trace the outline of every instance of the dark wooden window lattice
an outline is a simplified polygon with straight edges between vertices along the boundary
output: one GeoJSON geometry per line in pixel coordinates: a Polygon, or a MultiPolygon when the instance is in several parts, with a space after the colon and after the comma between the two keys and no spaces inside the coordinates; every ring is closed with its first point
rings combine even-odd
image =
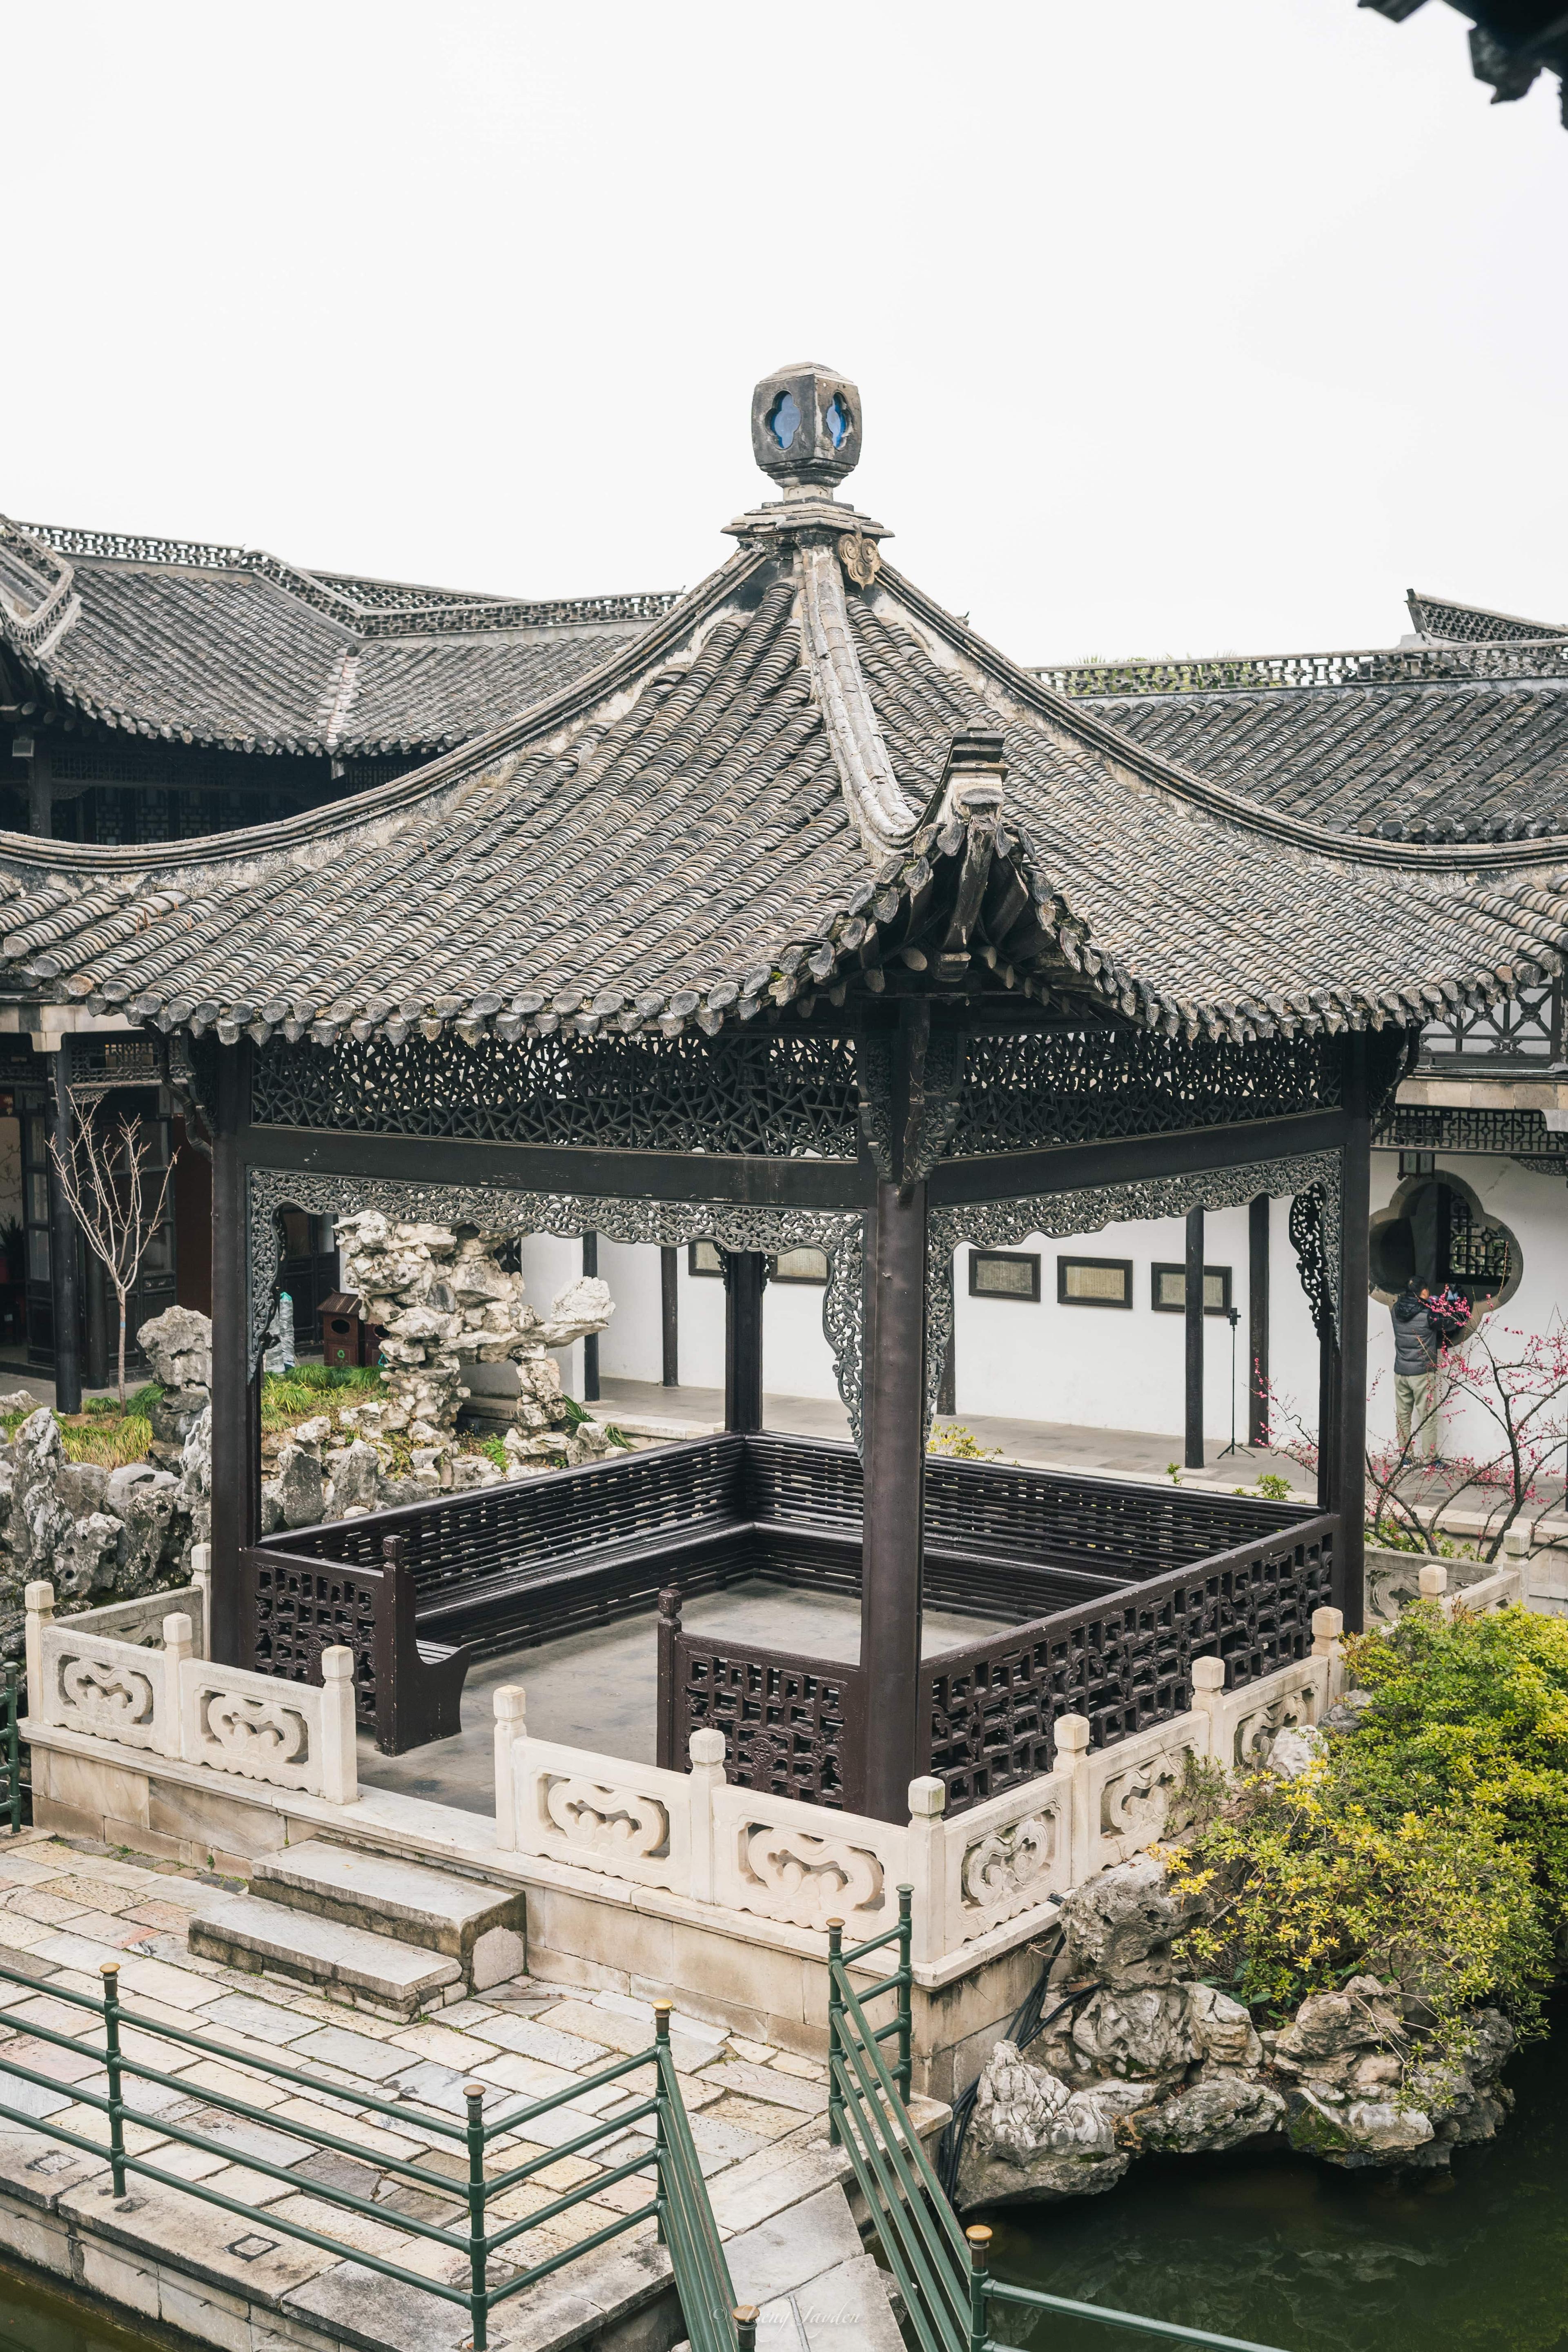
{"type": "Polygon", "coordinates": [[[553,1037],[510,1043],[486,1035],[471,1045],[453,1037],[339,1042],[333,1049],[275,1040],[256,1056],[253,1116],[258,1125],[437,1136],[511,1143],[856,1159],[860,1146],[853,1046],[839,1037],[768,1034],[708,1037],[553,1037]]]}
{"type": "Polygon", "coordinates": [[[1541,1063],[1560,1059],[1563,1041],[1562,989],[1551,984],[1521,990],[1518,995],[1489,1007],[1458,1007],[1447,1020],[1429,1024],[1421,1034],[1421,1061],[1440,1066],[1457,1058],[1541,1063]]]}

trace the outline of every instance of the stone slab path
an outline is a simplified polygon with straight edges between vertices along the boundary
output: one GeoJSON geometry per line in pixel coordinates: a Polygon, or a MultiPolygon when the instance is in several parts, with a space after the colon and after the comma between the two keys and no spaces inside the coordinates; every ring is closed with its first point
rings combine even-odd
{"type": "MultiPolygon", "coordinates": [[[[132,2175],[128,2197],[115,2200],[107,2168],[17,2124],[0,2124],[0,2252],[76,2279],[115,2303],[236,2352],[346,2343],[367,2352],[454,2352],[468,2333],[465,2312],[355,2265],[353,2251],[372,2251],[419,2274],[466,2284],[466,2261],[399,2226],[409,2216],[463,2230],[461,2147],[423,2126],[429,2116],[461,2117],[463,2084],[483,2082],[498,2121],[652,2041],[652,2009],[619,1993],[515,1979],[411,2025],[347,2011],[319,1993],[192,1955],[184,1946],[188,1915],[239,1882],[37,1831],[0,1842],[0,1965],[28,1981],[0,1980],[0,2102],[107,2147],[107,2121],[76,2092],[107,2089],[102,2067],[32,2035],[33,2025],[91,2037],[93,2019],[54,1996],[63,1990],[100,1997],[100,1963],[120,1963],[121,2003],[145,2022],[124,2034],[125,2050],[178,2080],[176,2089],[127,2081],[129,2150],[255,2208],[249,2221],[132,2175]],[[175,2024],[220,2042],[228,2057],[285,2064],[313,2076],[312,2095],[160,2038],[158,2025],[175,2024]],[[455,2179],[450,2200],[400,2180],[384,2161],[394,2156],[455,2179]],[[385,2214],[363,2218],[312,2193],[323,2180],[350,2189],[385,2214]],[[338,2257],[267,2226],[285,2214],[340,2243],[338,2257]],[[233,2151],[226,2157],[184,2147],[159,2126],[180,2120],[233,2151]],[[226,2116],[203,2095],[217,2090],[268,2111],[266,2126],[226,2116]],[[354,2158],[313,2148],[297,2131],[310,2122],[353,2143],[354,2158]],[[371,2095],[408,2108],[395,2125],[364,2107],[371,2095]],[[49,2091],[6,2072],[7,2057],[51,2078],[49,2091]],[[284,2184],[247,2165],[248,2156],[290,2173],[284,2184]]],[[[825,2069],[678,2012],[671,2033],[691,2128],[740,2296],[794,2309],[806,2345],[897,2344],[879,2274],[861,2251],[844,2191],[847,2160],[826,2144],[825,2069]]],[[[496,2309],[490,2342],[511,2352],[544,2352],[596,2338],[667,2291],[668,2262],[647,2222],[496,2309]]],[[[490,2145],[497,2172],[546,2153],[647,2096],[642,2074],[595,2089],[490,2145]]],[[[499,2214],[516,2219],[623,2163],[652,2137],[651,2117],[587,2152],[563,2157],[496,2201],[499,2214]]],[[[647,2200],[641,2176],[606,2187],[530,2234],[524,2266],[578,2242],[647,2200]]],[[[945,2111],[917,2101],[916,2124],[928,2129],[945,2111]]]]}

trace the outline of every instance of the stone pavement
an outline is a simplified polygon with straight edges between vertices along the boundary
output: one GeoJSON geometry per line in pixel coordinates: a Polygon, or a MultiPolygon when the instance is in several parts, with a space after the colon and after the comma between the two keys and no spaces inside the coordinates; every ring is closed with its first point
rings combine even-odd
{"type": "MultiPolygon", "coordinates": [[[[121,2002],[152,2030],[126,2029],[125,2051],[178,2079],[176,2089],[127,2080],[127,2149],[256,2209],[247,2221],[132,2176],[127,2199],[115,2201],[106,2168],[16,2125],[0,2124],[0,2247],[44,2268],[74,2266],[79,2283],[128,2308],[240,2352],[346,2342],[374,2352],[454,2352],[468,2333],[463,2308],[379,2278],[345,2257],[368,2250],[418,2273],[466,2285],[466,2259],[400,2227],[411,2216],[464,2231],[462,2145],[421,2127],[430,2116],[462,2117],[464,2084],[481,2082],[497,2121],[652,2042],[651,2007],[617,1993],[520,1979],[408,2026],[340,2008],[311,1991],[192,1956],[184,1945],[187,1916],[229,1879],[36,1831],[0,1842],[0,1963],[32,1981],[0,1980],[0,2102],[107,2147],[107,2120],[74,2092],[107,2089],[101,2065],[29,2034],[36,2024],[96,2040],[92,2017],[51,1996],[58,1989],[100,1996],[100,1963],[120,1962],[121,2002]],[[158,2025],[176,2024],[221,2042],[227,2056],[287,2065],[313,2077],[313,2095],[161,2039],[158,2025]],[[454,2179],[450,2200],[398,2179],[385,2159],[396,2157],[454,2179]],[[334,2240],[342,2257],[268,2229],[268,2217],[286,2215],[334,2240]],[[385,2220],[359,2216],[311,2193],[325,2179],[383,2210],[385,2220]],[[228,2158],[183,2147],[159,2127],[181,2120],[233,2151],[228,2158]],[[217,2090],[267,2111],[266,2126],[228,2116],[204,2099],[217,2090]],[[297,2129],[309,2122],[353,2144],[353,2158],[311,2147],[297,2129]],[[8,2055],[58,2084],[49,2091],[5,2073],[8,2055]],[[364,2108],[371,2095],[408,2109],[395,2125],[364,2108]],[[252,2156],[289,2170],[293,2186],[247,2165],[252,2156]]],[[[741,2298],[793,2296],[806,2344],[843,2341],[811,2326],[802,2290],[825,2279],[824,2317],[866,2300],[865,2262],[843,2192],[847,2161],[826,2145],[825,2068],[678,2012],[671,2036],[693,2135],[741,2298]]],[[[668,2291],[668,2260],[648,2221],[497,2308],[490,2342],[523,2352],[582,2342],[668,2291]]],[[[595,2088],[491,2145],[486,2160],[495,2173],[545,2154],[647,2096],[652,2068],[595,2088]]],[[[648,2118],[584,2154],[563,2156],[495,2200],[497,2220],[517,2219],[623,2163],[652,2138],[648,2118]]],[[[606,2186],[528,2235],[522,2268],[575,2242],[648,2200],[646,2175],[606,2186]]],[[[873,2301],[856,2340],[898,2346],[873,2301]]],[[[946,2112],[917,2101],[922,2130],[946,2112]]],[[[498,2259],[491,2284],[513,2273],[498,2259]]]]}

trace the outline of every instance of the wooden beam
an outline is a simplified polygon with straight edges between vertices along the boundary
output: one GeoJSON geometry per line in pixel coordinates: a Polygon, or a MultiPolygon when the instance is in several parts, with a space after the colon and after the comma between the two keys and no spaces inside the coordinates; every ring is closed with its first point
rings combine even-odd
{"type": "Polygon", "coordinates": [[[1184,1466],[1193,1470],[1205,1467],[1204,1433],[1205,1309],[1205,1210],[1200,1206],[1188,1211],[1185,1222],[1184,1327],[1184,1466]]]}
{"type": "Polygon", "coordinates": [[[258,1168],[336,1175],[368,1175],[413,1182],[489,1185],[516,1190],[636,1200],[713,1201],[744,1205],[865,1209],[875,1180],[869,1163],[722,1154],[620,1151],[573,1147],[521,1146],[452,1139],[374,1133],[324,1133],[298,1128],[247,1127],[240,1139],[244,1160],[258,1168]]]}
{"type": "Polygon", "coordinates": [[[1335,1108],[1272,1119],[1051,1148],[1037,1151],[941,1162],[928,1179],[931,1207],[1024,1198],[1034,1195],[1205,1171],[1342,1148],[1345,1133],[1345,1113],[1335,1108]]]}

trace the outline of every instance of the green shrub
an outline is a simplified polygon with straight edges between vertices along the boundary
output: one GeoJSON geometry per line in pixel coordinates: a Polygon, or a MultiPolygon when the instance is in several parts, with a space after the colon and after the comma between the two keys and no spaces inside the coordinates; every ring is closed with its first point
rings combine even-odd
{"type": "Polygon", "coordinates": [[[1568,1622],[1514,1610],[1450,1619],[1434,1603],[1415,1603],[1391,1632],[1363,1635],[1346,1644],[1351,1679],[1373,1697],[1356,1731],[1330,1738],[1321,1760],[1294,1780],[1263,1772],[1232,1787],[1199,1768],[1185,1792],[1186,1834],[1163,1853],[1175,1880],[1208,1899],[1182,1946],[1188,1966],[1273,2019],[1364,1968],[1424,2000],[1438,2043],[1462,2042],[1464,2011],[1484,1999],[1499,2002],[1525,2036],[1537,2032],[1568,1916],[1568,1622]]]}

